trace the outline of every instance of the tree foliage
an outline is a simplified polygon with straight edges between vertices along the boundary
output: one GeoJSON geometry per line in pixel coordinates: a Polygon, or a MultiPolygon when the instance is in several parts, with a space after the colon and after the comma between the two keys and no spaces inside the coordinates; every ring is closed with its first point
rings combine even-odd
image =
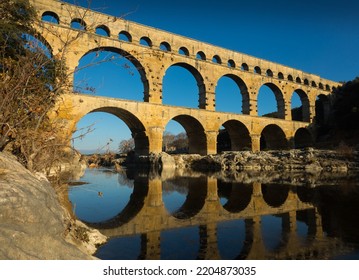
{"type": "Polygon", "coordinates": [[[57,136],[60,128],[48,118],[48,112],[53,106],[58,96],[61,92],[61,86],[64,82],[63,68],[61,62],[52,57],[51,53],[41,41],[32,27],[35,20],[35,13],[27,0],[0,0],[0,30],[1,34],[0,61],[0,151],[6,149],[17,155],[30,170],[41,170],[50,164],[48,160],[53,152],[60,154],[54,147],[59,147],[63,145],[57,136]]]}

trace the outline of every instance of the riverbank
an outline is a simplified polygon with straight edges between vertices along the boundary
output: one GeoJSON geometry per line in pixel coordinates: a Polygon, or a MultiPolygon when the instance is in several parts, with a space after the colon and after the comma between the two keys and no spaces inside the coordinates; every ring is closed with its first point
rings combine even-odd
{"type": "Polygon", "coordinates": [[[6,153],[0,153],[0,242],[1,246],[0,253],[0,259],[6,260],[35,259],[45,260],[64,259],[79,259],[86,260],[93,259],[92,254],[96,251],[96,246],[105,242],[107,238],[95,230],[90,229],[82,223],[73,219],[65,209],[61,206],[54,188],[42,174],[33,174],[26,169],[12,156],[6,153]]]}

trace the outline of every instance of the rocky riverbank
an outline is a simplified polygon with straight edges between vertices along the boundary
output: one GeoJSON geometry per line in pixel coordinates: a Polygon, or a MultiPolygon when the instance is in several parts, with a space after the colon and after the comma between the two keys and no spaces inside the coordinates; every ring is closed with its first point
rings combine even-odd
{"type": "Polygon", "coordinates": [[[43,260],[50,259],[93,259],[92,254],[96,251],[96,246],[107,241],[105,237],[97,231],[90,229],[79,221],[74,220],[64,208],[60,205],[56,192],[47,179],[41,174],[33,174],[27,170],[20,164],[12,156],[5,153],[0,153],[0,259],[12,260],[25,259],[39,259],[43,260]]]}

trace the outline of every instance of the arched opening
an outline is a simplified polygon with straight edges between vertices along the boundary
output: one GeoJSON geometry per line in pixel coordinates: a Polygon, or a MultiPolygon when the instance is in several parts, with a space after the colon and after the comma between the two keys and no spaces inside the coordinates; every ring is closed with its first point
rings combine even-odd
{"type": "Polygon", "coordinates": [[[163,142],[162,140],[163,151],[170,154],[187,154],[189,150],[187,133],[186,132],[182,125],[176,121],[172,120],[166,125],[163,135],[163,142]]]}
{"type": "Polygon", "coordinates": [[[169,43],[165,42],[162,42],[160,45],[160,49],[163,51],[169,52],[171,51],[171,47],[169,43]]]}
{"type": "Polygon", "coordinates": [[[284,76],[282,72],[279,72],[278,75],[278,79],[282,79],[280,80],[284,79],[284,76]]]}
{"type": "Polygon", "coordinates": [[[216,111],[223,112],[241,113],[245,114],[249,114],[250,110],[249,103],[249,95],[247,87],[243,80],[236,76],[231,74],[227,74],[229,75],[222,76],[219,80],[215,89],[216,97],[216,111]]]}
{"type": "Polygon", "coordinates": [[[261,234],[264,246],[265,246],[265,251],[270,253],[272,252],[276,252],[280,247],[283,243],[283,232],[282,223],[283,223],[281,215],[264,215],[266,216],[261,216],[261,234]]]}
{"type": "Polygon", "coordinates": [[[276,208],[278,208],[282,206],[286,201],[288,197],[289,191],[289,186],[272,184],[262,184],[262,192],[264,201],[271,207],[276,208]]]}
{"type": "Polygon", "coordinates": [[[150,38],[146,37],[142,37],[139,42],[140,44],[141,45],[147,47],[152,47],[152,42],[150,38]]]}
{"type": "Polygon", "coordinates": [[[268,69],[266,72],[266,76],[269,77],[273,77],[273,73],[271,69],[268,69]]]}
{"type": "Polygon", "coordinates": [[[319,83],[319,89],[324,89],[324,87],[322,83],[319,83]]]}
{"type": "Polygon", "coordinates": [[[72,27],[70,28],[81,30],[86,30],[87,25],[86,22],[79,18],[76,18],[72,20],[70,26],[72,27]]]}
{"type": "Polygon", "coordinates": [[[261,134],[260,145],[261,150],[271,150],[288,149],[288,142],[286,138],[286,136],[282,129],[278,126],[273,124],[266,126],[263,130],[261,134]]]}
{"type": "Polygon", "coordinates": [[[312,147],[314,143],[313,138],[310,132],[305,128],[301,128],[297,130],[294,137],[294,144],[296,149],[298,149],[308,147],[312,147]]]}
{"type": "Polygon", "coordinates": [[[312,81],[311,84],[312,87],[317,87],[317,85],[315,81],[312,81]]]}
{"type": "Polygon", "coordinates": [[[132,42],[132,37],[130,33],[126,31],[121,31],[119,34],[119,40],[127,42],[132,42]]]}
{"type": "Polygon", "coordinates": [[[217,139],[217,152],[230,151],[251,150],[251,138],[249,132],[247,128],[244,124],[240,122],[235,120],[231,120],[224,123],[218,134],[217,139]]]}
{"type": "Polygon", "coordinates": [[[222,60],[221,59],[218,55],[214,55],[212,59],[212,62],[218,64],[222,64],[222,60]]]}
{"type": "Polygon", "coordinates": [[[235,68],[236,66],[235,62],[231,59],[229,61],[228,59],[227,66],[231,68],[235,68]]]}
{"type": "Polygon", "coordinates": [[[267,83],[262,85],[259,91],[257,99],[258,113],[259,116],[284,119],[285,117],[284,99],[281,90],[275,85],[271,83],[267,83]]]}
{"type": "Polygon", "coordinates": [[[288,75],[287,79],[290,81],[293,81],[293,76],[292,75],[288,75]]]}
{"type": "Polygon", "coordinates": [[[249,71],[249,67],[246,63],[242,63],[241,68],[241,70],[245,71],[249,71]]]}
{"type": "Polygon", "coordinates": [[[246,209],[251,201],[253,192],[253,188],[251,185],[240,183],[230,182],[226,182],[218,179],[218,196],[222,205],[224,209],[231,213],[238,213],[246,209]]]}
{"type": "Polygon", "coordinates": [[[148,155],[149,151],[149,140],[146,134],[144,126],[136,116],[129,112],[123,109],[112,107],[102,107],[91,111],[80,120],[77,124],[77,130],[73,136],[73,147],[83,153],[104,153],[111,152],[116,153],[120,152],[123,153],[134,152],[138,155],[148,155]],[[122,143],[123,141],[127,141],[127,143],[122,143]]]}
{"type": "Polygon", "coordinates": [[[179,123],[184,129],[186,133],[188,140],[188,153],[191,154],[196,154],[205,155],[207,150],[207,146],[206,135],[203,127],[199,121],[192,117],[187,115],[180,115],[175,117],[171,120],[173,120],[179,123]]]}
{"type": "Polygon", "coordinates": [[[74,76],[74,91],[87,94],[95,94],[101,96],[121,98],[123,99],[139,101],[148,101],[148,84],[145,72],[141,64],[133,57],[120,49],[108,48],[103,48],[99,49],[94,49],[82,57],[80,61],[74,76]]]}
{"type": "Polygon", "coordinates": [[[297,83],[301,84],[302,82],[300,78],[301,77],[297,77],[296,79],[296,83],[297,83]]]}
{"type": "Polygon", "coordinates": [[[182,106],[192,108],[205,108],[205,88],[201,74],[192,66],[188,64],[182,63],[177,63],[168,68],[163,79],[163,94],[162,96],[163,104],[169,105],[182,106]],[[198,100],[201,100],[199,105],[198,100]]]}
{"type": "Polygon", "coordinates": [[[179,54],[185,56],[189,56],[189,52],[187,48],[185,47],[181,47],[178,52],[179,54]]]}
{"type": "Polygon", "coordinates": [[[56,13],[49,11],[47,11],[42,14],[42,21],[51,23],[55,24],[59,24],[60,22],[59,17],[56,13]]]}
{"type": "Polygon", "coordinates": [[[204,60],[205,62],[206,58],[206,54],[205,56],[204,52],[200,51],[196,54],[196,58],[200,60],[204,60]]]}
{"type": "Polygon", "coordinates": [[[324,125],[328,122],[329,118],[330,110],[330,102],[329,97],[323,94],[319,94],[317,97],[315,104],[315,123],[320,126],[324,125]]]}
{"type": "Polygon", "coordinates": [[[304,79],[304,83],[305,85],[309,85],[309,80],[308,79],[304,79]]]}
{"type": "Polygon", "coordinates": [[[310,111],[309,100],[307,94],[302,90],[297,90],[293,92],[291,100],[291,110],[292,120],[297,121],[309,122],[310,120],[310,111]]]}
{"type": "Polygon", "coordinates": [[[95,33],[98,35],[104,36],[106,37],[110,37],[110,31],[108,27],[104,25],[99,25],[101,26],[96,27],[95,33]]]}
{"type": "Polygon", "coordinates": [[[207,177],[185,177],[174,177],[170,179],[164,180],[162,184],[162,198],[166,209],[169,214],[178,219],[186,219],[190,218],[194,216],[201,211],[205,203],[207,192],[207,177]],[[194,189],[193,186],[197,186],[194,189]]]}
{"type": "MultiPolygon", "coordinates": [[[[127,175],[113,172],[106,172],[104,168],[87,168],[80,180],[87,183],[74,186],[70,186],[68,191],[69,200],[73,207],[73,212],[79,220],[89,223],[95,224],[98,223],[106,223],[110,220],[114,219],[119,216],[123,212],[130,201],[130,197],[133,196],[134,190],[134,186],[133,181],[120,179],[119,177],[127,175]]],[[[92,158],[96,158],[95,154],[92,158]]]]}
{"type": "Polygon", "coordinates": [[[259,66],[255,66],[254,68],[254,72],[255,74],[259,74],[259,76],[262,72],[260,67],[259,66]]]}

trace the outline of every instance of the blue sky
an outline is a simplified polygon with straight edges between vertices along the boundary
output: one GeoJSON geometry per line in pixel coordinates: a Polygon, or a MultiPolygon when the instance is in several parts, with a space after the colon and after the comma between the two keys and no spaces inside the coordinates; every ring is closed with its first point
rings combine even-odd
{"type": "MultiPolygon", "coordinates": [[[[313,1],[279,1],[205,0],[196,1],[192,0],[173,1],[153,0],[149,1],[141,0],[92,0],[90,8],[109,14],[192,38],[306,71],[336,81],[347,81],[359,76],[359,0],[328,1],[321,0],[313,1]]],[[[136,70],[130,71],[121,67],[120,63],[112,63],[78,73],[76,77],[77,82],[86,80],[88,84],[96,88],[96,94],[100,95],[141,100],[143,88],[136,70]]],[[[75,146],[81,150],[93,150],[106,144],[111,137],[112,141],[112,149],[116,149],[121,139],[130,137],[130,132],[121,120],[105,114],[90,114],[80,121],[79,128],[95,122],[96,129],[82,141],[76,141],[75,146]],[[109,125],[119,129],[108,129],[109,125]]],[[[167,71],[163,84],[164,90],[163,100],[165,104],[193,107],[197,106],[197,89],[193,77],[182,68],[172,67],[167,71]],[[176,87],[174,81],[179,79],[183,81],[180,88],[176,87]],[[179,94],[182,98],[176,99],[179,94]]],[[[240,112],[241,97],[239,91],[230,80],[222,78],[217,89],[217,107],[218,111],[240,112]]],[[[275,108],[274,96],[261,88],[263,104],[259,104],[259,114],[270,112],[275,108]]],[[[182,128],[172,121],[166,129],[178,133],[182,128]]],[[[79,63],[84,65],[93,59],[90,55],[79,63]]],[[[88,1],[76,0],[79,5],[88,6],[88,1]]],[[[292,100],[294,105],[298,105],[298,100],[295,95],[292,100]]],[[[74,0],[68,0],[70,4],[74,0]]]]}

